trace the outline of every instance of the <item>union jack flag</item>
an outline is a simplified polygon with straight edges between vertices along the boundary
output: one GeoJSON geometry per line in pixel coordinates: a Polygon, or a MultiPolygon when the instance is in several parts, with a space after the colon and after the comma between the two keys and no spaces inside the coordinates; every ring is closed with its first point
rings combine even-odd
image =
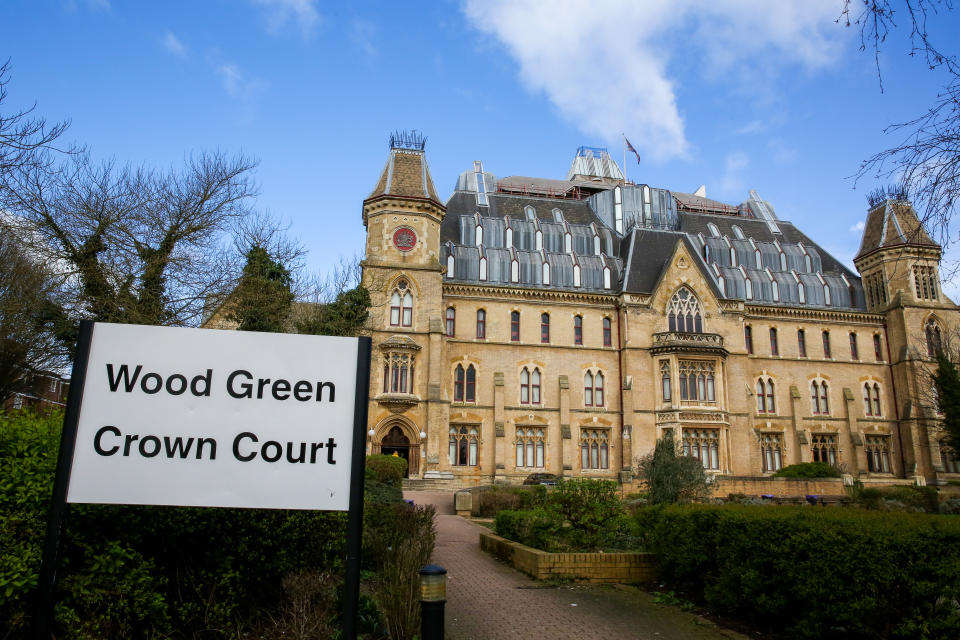
{"type": "Polygon", "coordinates": [[[636,157],[638,165],[640,162],[640,157],[637,151],[626,137],[624,135],[624,139],[626,144],[626,149],[633,153],[636,157]]]}

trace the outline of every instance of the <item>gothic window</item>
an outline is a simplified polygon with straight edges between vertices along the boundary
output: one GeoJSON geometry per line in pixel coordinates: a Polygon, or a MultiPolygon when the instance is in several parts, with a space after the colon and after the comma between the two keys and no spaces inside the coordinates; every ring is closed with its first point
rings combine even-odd
{"type": "Polygon", "coordinates": [[[945,441],[941,440],[939,443],[941,455],[941,461],[946,472],[951,473],[960,473],[960,462],[953,451],[949,447],[945,441]]]}
{"type": "Polygon", "coordinates": [[[679,387],[681,400],[699,403],[708,402],[715,402],[715,364],[710,361],[696,361],[680,360],[679,365],[679,387]]]}
{"type": "Polygon", "coordinates": [[[805,329],[798,329],[797,333],[798,343],[798,350],[799,356],[804,358],[807,357],[806,345],[805,336],[805,329]]]}
{"type": "Polygon", "coordinates": [[[388,353],[385,357],[383,369],[383,393],[413,393],[414,364],[414,356],[406,353],[388,353]]]}
{"type": "Polygon", "coordinates": [[[664,402],[671,402],[671,378],[669,361],[661,361],[660,364],[661,377],[662,397],[664,402]]]}
{"type": "Polygon", "coordinates": [[[721,234],[715,224],[711,223],[707,223],[708,229],[712,237],[719,238],[721,234]]]}
{"type": "Polygon", "coordinates": [[[769,378],[764,378],[760,377],[756,383],[757,413],[775,413],[776,402],[775,399],[775,388],[773,380],[769,378]]]}
{"type": "Polygon", "coordinates": [[[754,253],[755,261],[755,265],[757,269],[763,269],[762,260],[762,256],[761,252],[758,248],[754,253]]]}
{"type": "Polygon", "coordinates": [[[769,330],[770,346],[771,356],[779,356],[777,329],[772,327],[769,330]]]}
{"type": "Polygon", "coordinates": [[[445,323],[446,335],[449,337],[454,337],[455,333],[455,309],[452,307],[448,307],[446,311],[445,323]]]}
{"type": "Polygon", "coordinates": [[[604,378],[603,373],[598,371],[595,375],[592,371],[587,371],[584,376],[584,405],[602,407],[604,404],[604,378]]]}
{"type": "Polygon", "coordinates": [[[831,465],[837,465],[838,459],[837,434],[814,434],[812,437],[812,453],[814,462],[824,462],[831,465]]]}
{"type": "Polygon", "coordinates": [[[550,315],[544,312],[541,316],[541,343],[550,343],[550,315]]]}
{"type": "Polygon", "coordinates": [[[510,325],[511,329],[510,338],[512,342],[518,342],[520,339],[520,313],[517,311],[513,311],[511,314],[511,321],[510,325]]]}
{"type": "Polygon", "coordinates": [[[469,426],[451,425],[449,432],[449,461],[452,466],[478,466],[479,429],[475,426],[469,426]]]}
{"type": "Polygon", "coordinates": [[[805,292],[805,286],[802,282],[798,282],[798,301],[803,305],[806,301],[805,292]]]}
{"type": "Polygon", "coordinates": [[[814,415],[829,415],[829,390],[827,382],[815,380],[811,382],[811,410],[814,415]]]}
{"type": "Polygon", "coordinates": [[[609,431],[605,429],[581,429],[581,469],[609,469],[609,431]]]}
{"type": "Polygon", "coordinates": [[[706,470],[719,470],[719,429],[688,429],[684,428],[683,433],[683,454],[698,459],[706,470]]]}
{"type": "Polygon", "coordinates": [[[828,359],[832,357],[831,354],[830,336],[829,331],[822,331],[822,337],[823,349],[824,357],[828,359]]]}
{"type": "Polygon", "coordinates": [[[867,460],[868,471],[876,473],[891,473],[890,458],[890,438],[887,436],[865,436],[865,448],[867,460]]]}
{"type": "Polygon", "coordinates": [[[874,348],[875,352],[875,358],[877,362],[881,362],[883,360],[882,351],[882,347],[881,338],[879,334],[874,334],[873,339],[874,348]]]}
{"type": "Polygon", "coordinates": [[[541,376],[538,368],[534,368],[531,372],[526,366],[521,370],[520,383],[520,400],[521,404],[540,404],[541,376]]]}
{"type": "Polygon", "coordinates": [[[542,262],[542,284],[546,286],[550,285],[550,266],[548,262],[542,262]]]}
{"type": "Polygon", "coordinates": [[[574,345],[583,345],[583,317],[577,314],[574,318],[574,345]]]}
{"type": "Polygon", "coordinates": [[[485,339],[485,329],[486,313],[484,309],[478,309],[477,313],[476,322],[476,339],[485,339]]]}
{"type": "Polygon", "coordinates": [[[544,461],[545,455],[544,428],[528,428],[518,427],[516,440],[515,444],[516,448],[516,467],[526,467],[543,468],[545,465],[544,461]]]}
{"type": "Polygon", "coordinates": [[[930,299],[937,300],[936,277],[933,267],[917,265],[913,268],[917,299],[930,299]]]}
{"type": "Polygon", "coordinates": [[[752,333],[752,327],[749,325],[745,325],[744,330],[745,347],[748,354],[753,354],[754,352],[753,348],[752,333]]]}
{"type": "Polygon", "coordinates": [[[782,435],[778,433],[763,433],[761,437],[761,457],[764,472],[771,472],[779,470],[782,466],[782,452],[783,448],[782,441],[782,435]]]}
{"type": "Polygon", "coordinates": [[[612,346],[612,341],[611,320],[608,318],[603,318],[603,346],[608,347],[612,346]]]}
{"type": "Polygon", "coordinates": [[[858,347],[857,334],[852,331],[849,335],[851,359],[855,360],[859,360],[859,352],[858,347]]]}
{"type": "Polygon", "coordinates": [[[454,383],[454,402],[476,402],[476,368],[471,364],[465,369],[462,365],[458,365],[455,370],[454,383]]]}
{"type": "Polygon", "coordinates": [[[736,238],[740,240],[744,240],[745,238],[743,233],[740,227],[734,224],[731,228],[736,238]]]}
{"type": "Polygon", "coordinates": [[[753,287],[751,279],[748,277],[744,279],[745,289],[745,297],[748,301],[753,299],[753,287]]]}
{"type": "Polygon", "coordinates": [[[925,325],[925,332],[928,357],[932,358],[936,357],[937,352],[941,350],[942,346],[941,335],[941,331],[934,318],[930,318],[925,325]]]}
{"type": "Polygon", "coordinates": [[[681,287],[672,297],[667,309],[669,331],[675,332],[702,333],[703,327],[701,305],[696,296],[686,287],[681,287]]]}
{"type": "Polygon", "coordinates": [[[412,326],[412,319],[413,297],[408,288],[408,283],[404,280],[400,280],[391,295],[390,316],[390,325],[408,327],[412,326]]]}

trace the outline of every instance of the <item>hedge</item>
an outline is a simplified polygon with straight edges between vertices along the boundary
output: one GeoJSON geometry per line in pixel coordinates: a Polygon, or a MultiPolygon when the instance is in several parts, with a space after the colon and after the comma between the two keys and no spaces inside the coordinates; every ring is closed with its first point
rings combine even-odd
{"type": "Polygon", "coordinates": [[[715,610],[741,616],[759,627],[782,629],[802,637],[953,639],[960,637],[960,519],[919,514],[870,512],[862,510],[813,508],[691,505],[649,509],[640,517],[647,526],[650,549],[658,554],[662,579],[689,592],[715,610]]]}

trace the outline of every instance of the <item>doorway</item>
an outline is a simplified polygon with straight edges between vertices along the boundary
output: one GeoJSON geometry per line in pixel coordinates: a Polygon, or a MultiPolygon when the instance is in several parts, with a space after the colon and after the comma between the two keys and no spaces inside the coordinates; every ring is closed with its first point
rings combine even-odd
{"type": "Polygon", "coordinates": [[[410,457],[411,450],[410,441],[399,426],[393,426],[385,437],[382,439],[380,448],[383,455],[397,455],[407,460],[408,464],[405,472],[404,477],[409,477],[411,472],[410,457]]]}

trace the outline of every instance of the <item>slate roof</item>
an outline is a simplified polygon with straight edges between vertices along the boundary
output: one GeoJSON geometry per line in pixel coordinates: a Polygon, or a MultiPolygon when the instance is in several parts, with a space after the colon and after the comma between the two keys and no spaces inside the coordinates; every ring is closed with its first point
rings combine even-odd
{"type": "Polygon", "coordinates": [[[913,207],[908,202],[889,199],[874,207],[869,211],[864,230],[861,246],[855,259],[881,248],[911,245],[926,246],[940,250],[938,245],[930,238],[920,222],[913,207]]]}

